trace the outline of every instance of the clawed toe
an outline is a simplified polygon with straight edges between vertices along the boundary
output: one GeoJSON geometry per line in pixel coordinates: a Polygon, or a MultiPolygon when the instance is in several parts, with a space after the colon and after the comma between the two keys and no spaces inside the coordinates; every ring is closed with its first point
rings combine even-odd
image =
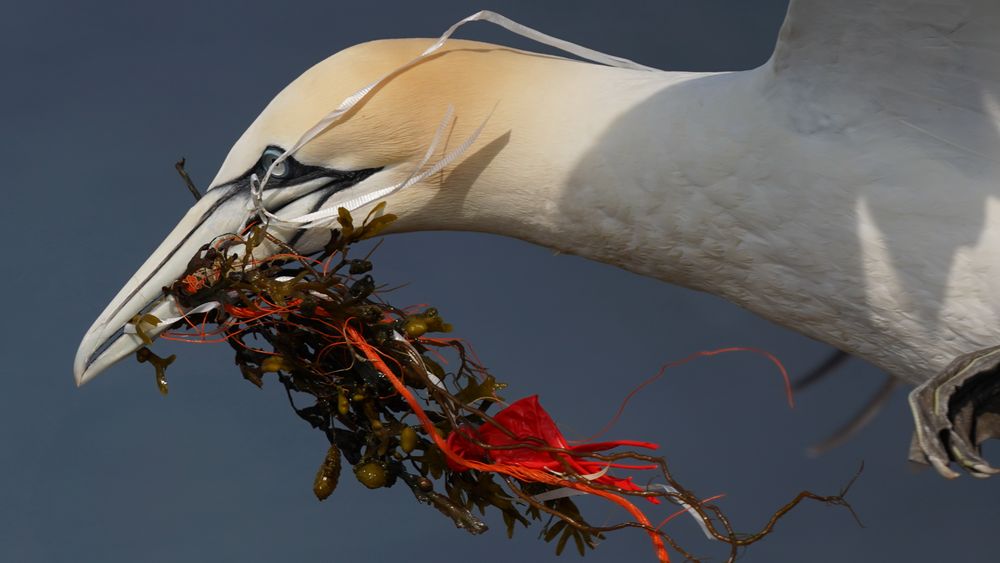
{"type": "Polygon", "coordinates": [[[909,400],[916,424],[910,455],[912,461],[931,465],[943,476],[950,479],[961,475],[949,466],[954,462],[974,477],[984,478],[1000,473],[1000,469],[995,468],[981,456],[981,444],[987,439],[1000,437],[1000,345],[961,356],[954,361],[938,376],[926,382],[912,391],[909,400]]]}

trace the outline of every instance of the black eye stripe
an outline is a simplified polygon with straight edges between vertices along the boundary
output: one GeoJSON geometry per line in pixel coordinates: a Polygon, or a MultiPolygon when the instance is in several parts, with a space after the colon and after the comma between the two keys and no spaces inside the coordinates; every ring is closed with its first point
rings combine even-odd
{"type": "MultiPolygon", "coordinates": [[[[320,167],[306,165],[297,161],[292,155],[283,161],[284,167],[284,174],[272,174],[268,181],[266,188],[279,187],[293,183],[300,183],[318,177],[329,175],[330,170],[320,167]]],[[[262,179],[273,161],[285,151],[280,147],[271,145],[264,150],[254,167],[248,174],[255,173],[262,179]]]]}
{"type": "MultiPolygon", "coordinates": [[[[313,204],[308,211],[310,213],[316,212],[324,207],[332,196],[339,192],[352,186],[364,180],[370,176],[382,170],[381,168],[365,169],[343,173],[342,177],[332,178],[313,193],[325,191],[313,204]]],[[[293,247],[298,243],[301,238],[307,231],[307,229],[298,229],[289,241],[289,245],[293,247]]]]}
{"type": "MultiPolygon", "coordinates": [[[[279,189],[298,185],[321,178],[329,179],[322,185],[316,189],[328,189],[334,186],[338,186],[343,189],[359,182],[383,168],[366,169],[345,171],[304,164],[296,160],[292,155],[282,161],[286,168],[281,176],[272,174],[263,190],[279,189]]],[[[256,174],[259,180],[263,180],[268,168],[274,159],[285,152],[280,146],[270,145],[262,152],[261,156],[252,168],[242,176],[248,182],[251,175],[256,174]]]]}

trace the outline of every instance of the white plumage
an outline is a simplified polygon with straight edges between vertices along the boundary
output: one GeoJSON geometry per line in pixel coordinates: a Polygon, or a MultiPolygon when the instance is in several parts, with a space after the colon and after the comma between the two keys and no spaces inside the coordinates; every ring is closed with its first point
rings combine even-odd
{"type": "MultiPolygon", "coordinates": [[[[478,144],[444,173],[389,198],[389,207],[401,217],[397,230],[476,230],[509,235],[722,296],[776,322],[860,356],[922,389],[913,395],[921,456],[950,477],[949,458],[979,476],[994,472],[978,455],[978,442],[999,432],[989,424],[999,361],[990,350],[1000,342],[1000,5],[987,0],[793,1],[772,59],[756,70],[728,73],[673,73],[609,68],[455,40],[440,54],[394,77],[353,115],[295,154],[302,163],[335,171],[381,168],[367,179],[335,193],[308,181],[275,186],[264,200],[269,209],[286,218],[331,206],[351,195],[406,178],[447,103],[457,107],[456,144],[487,115],[491,116],[478,144]],[[975,400],[949,405],[937,395],[960,381],[975,400]],[[953,417],[967,404],[974,412],[951,433],[953,417]],[[969,371],[951,362],[965,353],[976,368],[969,371]]],[[[172,280],[197,246],[242,222],[247,208],[245,184],[265,147],[290,147],[304,130],[354,89],[411,59],[428,44],[424,40],[373,42],[340,53],[312,68],[276,97],[233,148],[209,191],[109,306],[84,338],[76,363],[77,381],[85,381],[139,345],[119,330],[172,280]]],[[[308,252],[326,234],[277,230],[308,252]]],[[[167,311],[173,304],[160,301],[153,311],[167,311]]]]}

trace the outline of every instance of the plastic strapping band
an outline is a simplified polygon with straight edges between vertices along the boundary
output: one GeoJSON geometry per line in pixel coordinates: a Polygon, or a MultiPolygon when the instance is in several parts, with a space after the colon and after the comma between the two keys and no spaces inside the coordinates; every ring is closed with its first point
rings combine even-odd
{"type": "MultiPolygon", "coordinates": [[[[281,223],[298,225],[320,221],[335,216],[336,209],[324,209],[293,219],[280,219],[265,209],[262,200],[263,191],[275,167],[333,125],[355,106],[369,96],[373,90],[392,76],[419,63],[440,49],[459,27],[474,21],[483,21],[495,24],[516,34],[563,51],[592,62],[627,69],[660,72],[657,69],[639,64],[633,61],[599,52],[549,35],[521,24],[492,11],[483,10],[461,20],[450,27],[439,39],[416,58],[384,75],[349,96],[307,131],[288,149],[272,162],[262,179],[251,178],[252,199],[255,211],[267,219],[281,223]]],[[[439,134],[445,123],[450,122],[452,109],[448,113],[421,163],[407,179],[392,186],[374,189],[359,195],[339,205],[351,211],[417,183],[444,168],[471,147],[485,125],[486,120],[457,148],[443,157],[427,170],[421,172],[420,168],[428,161],[438,143],[439,134]]]]}
{"type": "MultiPolygon", "coordinates": [[[[685,510],[696,522],[702,530],[705,536],[710,540],[718,540],[709,530],[706,524],[695,509],[685,502],[674,496],[672,498],[685,509],[685,510]]],[[[679,491],[675,488],[669,485],[663,484],[651,484],[646,486],[646,490],[654,490],[658,489],[669,495],[680,495],[679,491]]]]}
{"type": "MultiPolygon", "coordinates": [[[[671,486],[663,484],[651,484],[646,487],[647,491],[659,490],[671,496],[672,499],[683,507],[685,512],[692,516],[695,521],[709,540],[716,540],[709,530],[707,526],[695,509],[687,503],[677,498],[679,491],[671,486]]],[[[567,487],[555,489],[533,496],[534,500],[541,502],[574,496],[589,494],[587,492],[567,487]]],[[[607,472],[607,467],[605,470],[592,476],[588,475],[580,476],[585,479],[592,480],[598,478],[607,472]]]]}
{"type": "MultiPolygon", "coordinates": [[[[447,390],[442,381],[434,374],[425,368],[425,373],[432,384],[441,389],[447,391],[447,390]]],[[[397,331],[393,329],[392,336],[394,340],[404,343],[408,346],[412,346],[408,340],[397,331]]]]}
{"type": "MultiPolygon", "coordinates": [[[[161,319],[157,326],[166,326],[171,325],[179,321],[184,320],[190,315],[206,312],[215,309],[221,305],[218,301],[207,302],[187,311],[183,315],[161,319]]],[[[127,334],[137,334],[138,332],[136,325],[130,322],[123,327],[123,332],[127,334]]]]}

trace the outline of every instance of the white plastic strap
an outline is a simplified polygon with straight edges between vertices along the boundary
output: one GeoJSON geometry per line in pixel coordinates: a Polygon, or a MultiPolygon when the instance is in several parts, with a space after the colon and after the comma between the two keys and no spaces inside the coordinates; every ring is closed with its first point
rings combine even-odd
{"type": "MultiPolygon", "coordinates": [[[[252,178],[253,203],[256,211],[271,220],[294,224],[303,224],[330,218],[336,214],[336,210],[322,210],[294,219],[280,220],[263,207],[262,193],[276,166],[332,126],[345,114],[370,95],[373,90],[392,76],[419,63],[441,48],[459,27],[474,21],[486,21],[502,27],[516,34],[596,63],[628,69],[659,72],[655,68],[644,66],[633,61],[599,52],[549,35],[523,25],[492,11],[484,10],[467,17],[454,24],[440,36],[438,40],[416,58],[384,75],[347,97],[335,108],[304,133],[290,148],[272,162],[262,179],[252,178]]],[[[432,142],[427,154],[422,162],[407,179],[395,185],[376,189],[360,195],[339,205],[352,211],[377,199],[382,198],[421,181],[442,169],[455,160],[471,146],[485,125],[485,121],[461,145],[424,172],[419,170],[426,163],[438,143],[432,142]]],[[[450,120],[450,114],[442,124],[450,120]]]]}
{"type": "MultiPolygon", "coordinates": [[[[435,375],[428,370],[425,370],[427,376],[431,383],[442,390],[446,390],[446,389],[442,381],[435,375]]],[[[410,345],[408,340],[404,337],[397,331],[394,330],[392,334],[393,339],[410,345]]]]}
{"type": "MultiPolygon", "coordinates": [[[[590,493],[569,487],[563,487],[533,496],[534,500],[541,502],[574,496],[588,494],[590,493]]],[[[692,517],[702,530],[707,539],[714,540],[718,539],[712,535],[707,526],[698,513],[688,504],[674,496],[672,499],[682,506],[692,517]]],[[[652,491],[659,490],[665,493],[675,495],[679,495],[679,491],[673,487],[665,484],[651,484],[646,487],[647,491],[652,491]]],[[[609,470],[606,468],[601,472],[590,475],[583,475],[582,478],[589,480],[593,480],[602,476],[609,470]]]]}
{"type": "MultiPolygon", "coordinates": [[[[533,499],[540,502],[573,496],[589,494],[590,493],[569,487],[563,487],[555,489],[533,496],[533,499]]],[[[583,479],[590,481],[595,480],[605,475],[609,470],[611,466],[606,466],[600,471],[595,473],[578,476],[583,479]]],[[[550,470],[551,473],[561,477],[566,477],[566,474],[550,470]]]]}
{"type": "MultiPolygon", "coordinates": [[[[693,507],[676,497],[672,497],[675,501],[683,507],[687,513],[691,515],[692,517],[702,530],[705,536],[710,540],[716,540],[715,536],[712,535],[707,526],[698,513],[693,507]]],[[[660,490],[666,493],[674,495],[679,495],[679,491],[674,487],[664,484],[652,484],[646,486],[646,490],[660,490]]]]}
{"type": "Polygon", "coordinates": [[[500,14],[488,10],[484,10],[465,18],[452,26],[441,36],[437,42],[424,52],[422,56],[426,56],[440,48],[449,37],[461,26],[471,21],[484,21],[492,23],[504,28],[516,34],[574,55],[586,60],[605,65],[636,70],[655,71],[659,73],[659,69],[646,66],[627,59],[610,55],[564,40],[549,35],[514,21],[500,14]]]}
{"type": "MultiPolygon", "coordinates": [[[[187,311],[183,315],[161,319],[157,326],[168,326],[176,322],[186,319],[188,315],[192,315],[207,312],[221,306],[218,301],[207,302],[187,311]]],[[[127,334],[137,334],[138,332],[136,325],[130,322],[123,327],[123,332],[127,334]]]]}

